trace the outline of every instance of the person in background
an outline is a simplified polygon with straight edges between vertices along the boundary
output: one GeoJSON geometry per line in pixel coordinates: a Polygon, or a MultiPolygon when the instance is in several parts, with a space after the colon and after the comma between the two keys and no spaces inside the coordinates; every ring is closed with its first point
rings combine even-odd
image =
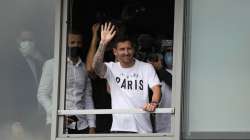
{"type": "MultiPolygon", "coordinates": [[[[83,43],[82,36],[80,32],[70,31],[68,35],[67,58],[67,72],[66,79],[67,77],[66,86],[66,105],[65,109],[69,110],[74,109],[72,110],[83,109],[94,109],[94,105],[92,97],[92,91],[91,82],[87,74],[86,70],[85,65],[80,58],[82,51],[83,43]]],[[[53,75],[55,63],[53,58],[46,61],[43,67],[43,70],[38,90],[37,98],[39,102],[47,112],[47,124],[51,123],[52,100],[51,95],[52,97],[53,85],[53,75]]],[[[95,119],[96,119],[95,115],[75,115],[71,116],[66,116],[64,120],[66,133],[73,134],[91,134],[95,133],[95,119]]]]}
{"type": "MultiPolygon", "coordinates": [[[[161,92],[162,94],[161,99],[159,103],[159,108],[169,108],[171,107],[172,89],[172,74],[170,73],[166,70],[165,69],[162,64],[163,60],[163,58],[161,54],[155,53],[154,54],[150,54],[148,58],[148,62],[152,64],[154,67],[159,78],[161,82],[161,92]]],[[[170,132],[171,128],[171,115],[169,114],[156,114],[155,117],[155,131],[158,133],[163,133],[170,132]]]]}
{"type": "Polygon", "coordinates": [[[173,60],[173,45],[172,40],[162,40],[161,45],[163,51],[164,63],[167,71],[171,73],[172,75],[173,60]]]}
{"type": "Polygon", "coordinates": [[[22,30],[24,31],[21,31],[17,39],[18,47],[19,50],[22,55],[27,63],[31,71],[35,81],[36,85],[38,86],[40,75],[40,71],[41,67],[45,60],[45,58],[43,54],[41,52],[36,46],[36,43],[34,39],[33,34],[31,31],[27,30],[22,30]]]}

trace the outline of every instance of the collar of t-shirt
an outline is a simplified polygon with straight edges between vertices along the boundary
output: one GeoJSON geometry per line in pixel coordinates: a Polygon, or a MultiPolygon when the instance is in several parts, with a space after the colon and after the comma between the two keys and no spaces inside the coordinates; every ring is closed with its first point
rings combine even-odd
{"type": "Polygon", "coordinates": [[[133,69],[137,64],[138,62],[138,60],[134,58],[134,64],[130,67],[125,68],[121,66],[120,62],[117,62],[120,67],[121,68],[125,70],[133,69]]]}

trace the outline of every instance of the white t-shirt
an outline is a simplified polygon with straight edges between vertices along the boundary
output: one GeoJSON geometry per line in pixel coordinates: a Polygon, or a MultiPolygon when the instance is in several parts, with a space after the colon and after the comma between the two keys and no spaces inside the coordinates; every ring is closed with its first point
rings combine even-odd
{"type": "MultiPolygon", "coordinates": [[[[105,77],[110,85],[110,89],[112,101],[112,109],[120,109],[143,108],[144,104],[149,102],[148,95],[148,87],[152,88],[152,87],[156,85],[160,85],[160,83],[156,73],[152,65],[148,63],[142,62],[138,60],[135,60],[135,64],[129,68],[122,68],[119,62],[114,63],[114,62],[105,63],[107,66],[107,71],[105,77]]],[[[149,114],[113,114],[113,121],[111,131],[128,131],[142,133],[152,133],[152,127],[149,114]]]]}

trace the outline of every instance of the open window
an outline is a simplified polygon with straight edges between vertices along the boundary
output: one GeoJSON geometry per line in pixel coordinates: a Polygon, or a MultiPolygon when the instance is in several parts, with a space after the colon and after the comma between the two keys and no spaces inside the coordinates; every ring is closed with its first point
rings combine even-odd
{"type": "MultiPolygon", "coordinates": [[[[54,83],[57,88],[54,89],[57,94],[53,96],[54,105],[52,131],[51,139],[88,139],[92,138],[99,139],[123,139],[127,137],[134,138],[143,137],[146,139],[153,137],[156,139],[180,139],[181,85],[182,54],[183,10],[183,0],[172,0],[164,1],[162,0],[155,2],[151,0],[131,0],[109,1],[87,0],[88,1],[74,0],[57,0],[56,31],[55,45],[56,47],[56,59],[58,68],[54,77],[59,80],[54,83]],[[142,61],[147,61],[151,53],[157,54],[163,65],[164,69],[171,68],[172,78],[172,86],[168,95],[161,97],[166,99],[167,105],[157,108],[155,112],[151,113],[143,111],[141,108],[116,109],[112,109],[111,104],[111,100],[105,80],[99,79],[91,75],[86,75],[91,78],[92,96],[94,108],[74,109],[67,107],[67,101],[73,97],[67,96],[69,85],[76,79],[84,81],[84,79],[78,79],[83,75],[79,74],[70,77],[70,72],[68,60],[69,50],[67,50],[69,42],[69,33],[73,30],[77,30],[83,33],[83,45],[81,61],[87,64],[88,59],[87,56],[90,48],[91,40],[93,35],[92,30],[92,26],[96,23],[102,24],[107,21],[110,21],[117,26],[119,30],[119,34],[126,34],[132,38],[136,50],[135,57],[142,61]],[[122,114],[145,115],[150,116],[150,122],[152,126],[152,132],[142,133],[111,133],[110,130],[112,123],[112,114],[122,114]],[[78,121],[80,116],[87,116],[96,115],[96,134],[70,134],[67,128],[68,118],[78,121]],[[158,132],[157,128],[160,124],[164,127],[168,124],[168,128],[158,132]],[[157,122],[157,117],[164,117],[162,122],[157,122]],[[173,56],[171,61],[171,56],[173,56]]],[[[112,49],[105,54],[106,61],[116,61],[112,53],[112,49]]],[[[74,123],[69,123],[73,127],[78,128],[80,124],[74,123]]],[[[163,79],[166,78],[164,74],[163,79]]]]}

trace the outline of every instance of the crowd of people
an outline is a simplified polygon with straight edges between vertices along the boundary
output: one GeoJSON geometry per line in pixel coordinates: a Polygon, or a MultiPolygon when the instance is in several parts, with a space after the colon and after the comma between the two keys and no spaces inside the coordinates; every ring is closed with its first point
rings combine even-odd
{"type": "MultiPolygon", "coordinates": [[[[167,108],[171,107],[171,101],[173,52],[172,45],[168,45],[163,39],[157,46],[156,40],[150,34],[142,34],[136,39],[137,41],[119,30],[118,26],[110,22],[101,23],[97,23],[92,26],[92,38],[85,62],[81,59],[82,57],[84,48],[88,47],[84,41],[81,32],[70,29],[67,36],[67,67],[66,78],[65,109],[69,110],[96,109],[133,109],[131,108],[143,109],[149,113],[143,114],[122,114],[102,115],[76,115],[64,117],[64,132],[70,134],[83,134],[106,133],[163,133],[170,132],[171,126],[171,118],[170,114],[162,114],[150,115],[157,108],[167,108]]],[[[53,76],[55,64],[54,58],[48,60],[44,63],[38,89],[37,98],[40,103],[46,112],[47,116],[47,125],[51,124],[52,101],[53,83],[53,76]]]]}

